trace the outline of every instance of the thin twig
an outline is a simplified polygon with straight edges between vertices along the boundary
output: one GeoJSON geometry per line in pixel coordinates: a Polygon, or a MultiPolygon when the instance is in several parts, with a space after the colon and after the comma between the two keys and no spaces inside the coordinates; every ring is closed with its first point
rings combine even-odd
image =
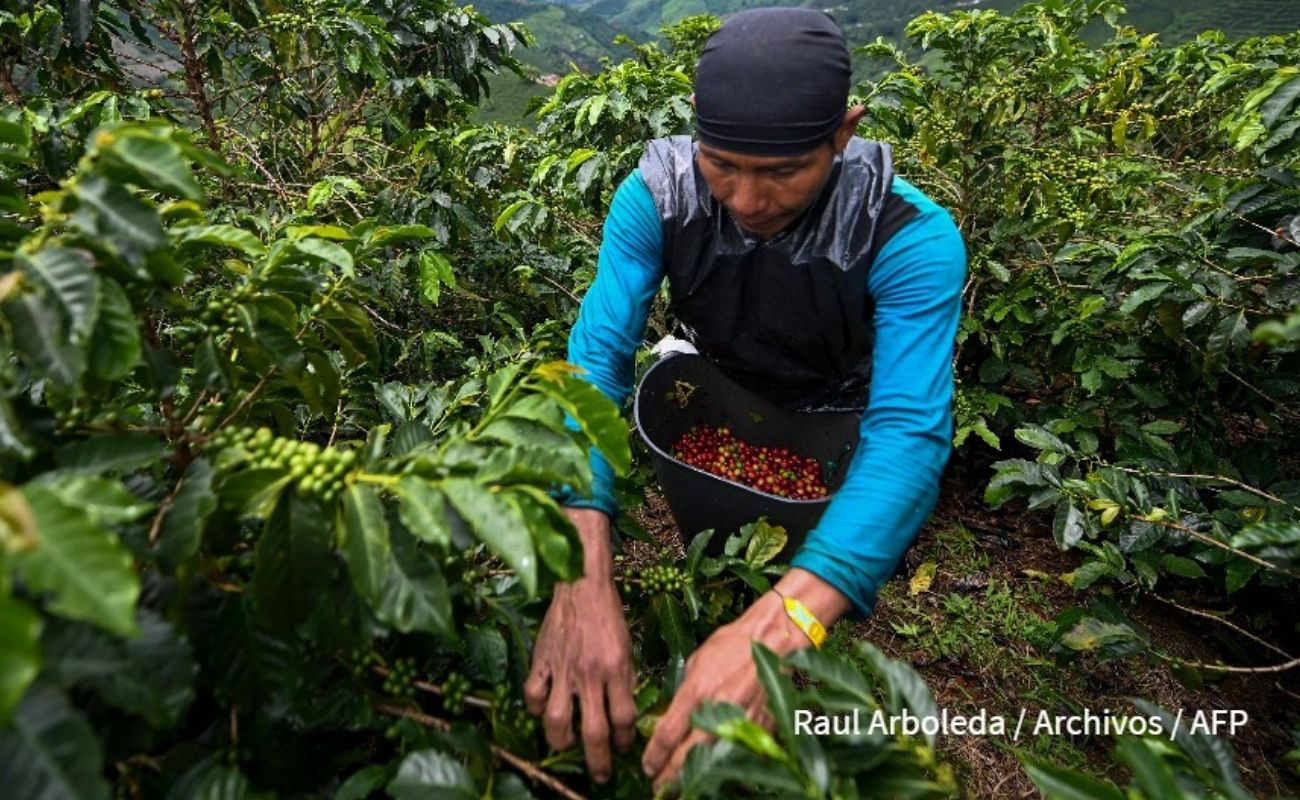
{"type": "Polygon", "coordinates": [[[1198,669],[1202,669],[1228,673],[1245,674],[1259,674],[1285,672],[1300,666],[1300,657],[1284,663],[1262,667],[1242,667],[1187,661],[1170,657],[1168,658],[1182,665],[1198,669]]]}
{"type": "Polygon", "coordinates": [[[1154,470],[1131,468],[1116,466],[1119,471],[1142,476],[1175,478],[1210,481],[1227,483],[1262,498],[1288,507],[1300,512],[1300,508],[1291,504],[1279,497],[1240,481],[1226,476],[1194,473],[1176,473],[1154,470]]]}
{"type": "Polygon", "coordinates": [[[260,380],[244,397],[236,407],[217,427],[223,429],[248,408],[256,397],[265,387],[270,380],[278,372],[278,365],[273,365],[260,380]]]}
{"type": "MultiPolygon", "coordinates": [[[[541,784],[568,800],[587,800],[584,796],[577,793],[557,778],[546,772],[535,764],[495,744],[490,744],[490,750],[494,757],[506,763],[534,782],[541,784]]],[[[409,719],[421,725],[444,732],[450,730],[451,722],[413,710],[389,704],[379,704],[374,707],[381,713],[409,719]]]]}
{"type": "Polygon", "coordinates": [[[1293,658],[1289,653],[1244,629],[1228,620],[1207,612],[1184,606],[1151,591],[1149,596],[1167,605],[1189,614],[1214,621],[1235,631],[1251,641],[1276,653],[1284,658],[1289,659],[1293,658]]]}
{"type": "Polygon", "coordinates": [[[156,545],[160,536],[165,517],[170,510],[175,500],[185,483],[185,479],[183,476],[178,482],[172,492],[161,501],[157,512],[151,524],[148,536],[148,541],[151,546],[156,545]]]}
{"type": "Polygon", "coordinates": [[[336,413],[329,437],[326,447],[333,447],[338,429],[339,420],[343,407],[343,398],[340,396],[336,406],[336,413]]]}
{"type": "MultiPolygon", "coordinates": [[[[444,694],[441,686],[425,681],[417,680],[412,683],[418,690],[440,697],[444,694]]],[[[463,697],[463,703],[468,706],[488,710],[492,708],[492,702],[467,694],[463,697]]],[[[381,665],[371,665],[371,671],[380,677],[388,678],[392,671],[381,665]]]]}
{"type": "Polygon", "coordinates": [[[1193,529],[1185,525],[1164,520],[1155,521],[1147,520],[1151,524],[1181,532],[1201,542],[1223,550],[1235,556],[1256,564],[1266,569],[1284,574],[1300,581],[1300,574],[1274,564],[1193,529]]]}
{"type": "Polygon", "coordinates": [[[385,319],[380,313],[365,302],[358,303],[377,321],[383,326],[391,330],[404,334],[409,334],[411,332],[385,319]]]}

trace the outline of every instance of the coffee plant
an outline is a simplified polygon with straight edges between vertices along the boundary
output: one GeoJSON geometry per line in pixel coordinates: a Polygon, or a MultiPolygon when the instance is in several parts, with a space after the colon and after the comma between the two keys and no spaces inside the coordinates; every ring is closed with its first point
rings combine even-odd
{"type": "Polygon", "coordinates": [[[1294,587],[1300,544],[1300,485],[1296,461],[1300,390],[1293,318],[1300,303],[1300,216],[1300,35],[1231,41],[1212,31],[1174,49],[1117,24],[1118,2],[1030,4],[1011,16],[979,11],[921,15],[907,28],[936,68],[918,68],[903,51],[879,42],[863,51],[893,63],[894,72],[860,87],[872,135],[897,143],[900,170],[949,207],[967,239],[972,269],[959,339],[956,443],[1015,455],[996,462],[986,498],[995,509],[1014,499],[1053,513],[1052,530],[1060,547],[1083,549],[1087,559],[1068,576],[1079,591],[1101,580],[1146,591],[1175,581],[1204,581],[1208,590],[1228,597],[1254,582],[1266,588],[1294,587]],[[1078,34],[1093,19],[1114,27],[1109,42],[1090,49],[1078,34]]]}
{"type": "MultiPolygon", "coordinates": [[[[715,19],[690,18],[596,75],[570,74],[535,110],[537,131],[467,121],[492,72],[512,68],[529,34],[443,0],[40,2],[0,10],[0,500],[0,786],[21,798],[509,797],[651,796],[634,747],[607,788],[586,780],[579,751],[549,752],[519,693],[550,586],[580,572],[579,543],[552,492],[588,489],[593,446],[620,471],[622,497],[644,494],[621,411],[559,359],[582,292],[593,277],[603,211],[649,137],[690,132],[690,72],[715,19]]],[[[982,469],[1001,448],[987,499],[1053,513],[1058,542],[1087,554],[1070,579],[1081,590],[1102,580],[1136,592],[1179,581],[1224,594],[1294,591],[1300,536],[1295,459],[1300,242],[1300,38],[1229,40],[1211,33],[1174,48],[1120,27],[1097,49],[1077,38],[1089,21],[1116,18],[1116,3],[1047,1],[1007,16],[982,11],[921,15],[909,29],[923,61],[876,43],[861,54],[887,60],[890,71],[858,89],[871,111],[862,133],[893,143],[900,171],[952,210],[969,244],[972,268],[957,365],[959,457],[982,469]]],[[[693,721],[717,739],[688,758],[679,786],[685,797],[951,797],[957,781],[933,738],[885,735],[795,736],[793,710],[933,713],[934,699],[913,670],[858,642],[845,653],[754,654],[776,728],[770,732],[728,707],[703,707],[693,721]]],[[[695,646],[771,586],[786,532],[760,519],[740,529],[692,537],[683,558],[618,556],[617,570],[636,649],[638,726],[644,739],[667,706],[695,646]]],[[[1240,789],[1218,743],[1120,740],[1116,756],[1135,776],[1129,795],[1157,797],[1170,780],[1233,798],[1240,789]]],[[[1060,619],[1062,657],[1087,647],[1106,657],[1142,652],[1142,635],[1114,601],[1060,619]]],[[[1027,759],[1025,768],[1046,794],[1116,797],[1118,787],[1027,759]]]]}

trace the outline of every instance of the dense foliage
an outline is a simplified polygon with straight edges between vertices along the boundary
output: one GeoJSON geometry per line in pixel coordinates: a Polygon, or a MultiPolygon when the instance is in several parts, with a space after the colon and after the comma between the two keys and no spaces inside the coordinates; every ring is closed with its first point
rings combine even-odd
{"type": "MultiPolygon", "coordinates": [[[[0,249],[0,333],[7,356],[0,368],[0,784],[19,797],[512,797],[650,793],[631,753],[611,789],[587,784],[576,752],[548,754],[517,693],[548,587],[581,568],[574,533],[547,490],[588,485],[587,448],[600,447],[633,491],[642,485],[619,411],[559,360],[578,295],[591,279],[604,204],[649,137],[688,131],[690,68],[715,19],[692,18],[600,74],[567,76],[537,112],[538,132],[467,122],[491,71],[517,66],[511,51],[526,35],[441,0],[221,4],[195,0],[35,3],[0,11],[0,249]]],[[[989,448],[1023,449],[998,465],[988,499],[1054,510],[1060,544],[1088,551],[1075,587],[1103,580],[1137,590],[1177,578],[1223,593],[1293,589],[1300,535],[1295,442],[1300,188],[1300,38],[1229,42],[1213,35],[1174,49],[1121,28],[1104,48],[1084,48],[1076,32],[1117,6],[1096,1],[1034,5],[1011,18],[983,12],[921,16],[909,29],[933,66],[913,66],[902,52],[888,77],[860,88],[871,109],[868,133],[895,143],[900,170],[953,210],[970,246],[972,268],[960,355],[959,453],[978,464],[989,448]]],[[[914,672],[863,643],[848,657],[806,652],[784,665],[754,653],[778,729],[771,733],[721,707],[696,715],[720,740],[689,758],[682,787],[689,796],[733,796],[743,786],[775,796],[945,796],[955,783],[927,736],[795,737],[791,709],[933,711],[933,698],[914,672]]],[[[693,538],[683,560],[620,570],[638,649],[641,728],[653,726],[697,641],[767,587],[785,532],[758,522],[693,538]]],[[[1120,741],[1116,755],[1136,773],[1130,796],[1158,797],[1166,779],[1236,797],[1238,777],[1221,740],[1120,741]]],[[[1066,623],[1064,643],[1131,653],[1140,633],[1100,611],[1066,623]]],[[[1110,797],[1119,791],[1093,779],[1030,762],[1034,780],[1110,797]]]]}
{"type": "MultiPolygon", "coordinates": [[[[1073,37],[1086,19],[1047,4],[1014,15],[922,16],[909,30],[932,51],[943,55],[943,66],[930,74],[908,67],[904,55],[878,45],[874,52],[899,58],[899,71],[862,89],[872,107],[873,134],[899,143],[900,168],[944,200],[965,233],[973,266],[960,342],[957,445],[974,434],[996,450],[1010,430],[1036,457],[1002,461],[986,495],[994,507],[1021,495],[1031,508],[1053,508],[1057,542],[1091,554],[1072,577],[1077,589],[1104,578],[1149,589],[1172,578],[1209,579],[1228,595],[1254,581],[1294,586],[1300,543],[1300,486],[1294,454],[1300,451],[1296,341],[1284,322],[1300,302],[1300,216],[1300,70],[1297,35],[1233,42],[1211,33],[1174,50],[1125,30],[1099,49],[1083,49],[1073,37]]],[[[1094,1],[1092,12],[1114,17],[1118,4],[1094,1]]]]}

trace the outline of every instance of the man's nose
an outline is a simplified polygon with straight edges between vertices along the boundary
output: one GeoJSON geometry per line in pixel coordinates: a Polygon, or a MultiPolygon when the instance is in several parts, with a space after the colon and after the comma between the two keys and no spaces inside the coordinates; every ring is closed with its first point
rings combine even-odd
{"type": "Polygon", "coordinates": [[[756,180],[752,178],[742,177],[736,182],[734,191],[729,199],[732,211],[739,216],[746,217],[752,217],[759,216],[765,211],[768,204],[765,192],[756,180]]]}

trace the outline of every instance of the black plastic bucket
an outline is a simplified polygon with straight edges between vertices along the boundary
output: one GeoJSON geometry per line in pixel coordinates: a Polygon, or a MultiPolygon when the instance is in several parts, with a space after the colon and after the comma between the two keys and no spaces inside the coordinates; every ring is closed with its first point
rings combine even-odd
{"type": "Polygon", "coordinates": [[[786,410],[740,386],[699,355],[681,354],[661,359],[646,372],[637,389],[634,410],[635,424],[653,454],[654,468],[675,521],[687,541],[700,530],[713,529],[720,534],[711,541],[712,549],[720,549],[726,535],[761,517],[786,529],[789,539],[781,557],[788,557],[816,524],[841,483],[858,440],[860,415],[853,412],[798,412],[786,410]],[[784,447],[802,456],[814,458],[822,465],[822,476],[830,495],[814,500],[795,500],[773,495],[687,465],[670,454],[673,446],[687,432],[696,425],[725,426],[738,438],[756,446],[784,447]]]}

